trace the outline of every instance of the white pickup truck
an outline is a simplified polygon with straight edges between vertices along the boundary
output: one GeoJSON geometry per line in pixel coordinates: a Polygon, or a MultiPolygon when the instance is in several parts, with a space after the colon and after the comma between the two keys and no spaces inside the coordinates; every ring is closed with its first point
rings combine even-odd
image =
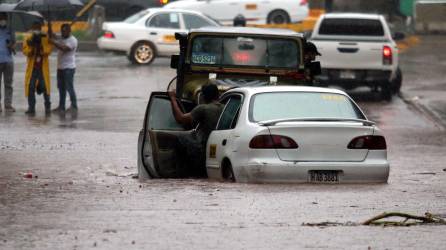
{"type": "Polygon", "coordinates": [[[376,91],[380,90],[382,98],[386,100],[391,100],[393,94],[398,92],[401,86],[402,76],[398,63],[398,49],[395,40],[404,38],[404,34],[398,33],[393,37],[385,19],[382,15],[369,14],[341,13],[323,14],[317,22],[309,40],[314,43],[322,55],[320,59],[322,71],[318,78],[321,85],[338,85],[348,90],[361,86],[367,86],[376,91]]]}

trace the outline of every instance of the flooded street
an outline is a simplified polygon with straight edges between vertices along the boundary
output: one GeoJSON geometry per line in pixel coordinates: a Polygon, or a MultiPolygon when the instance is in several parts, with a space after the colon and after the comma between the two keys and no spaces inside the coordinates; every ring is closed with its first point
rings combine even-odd
{"type": "MultiPolygon", "coordinates": [[[[0,249],[190,249],[264,249],[444,249],[445,227],[428,225],[405,227],[354,226],[347,223],[360,223],[383,212],[403,212],[420,215],[429,212],[446,217],[446,132],[443,126],[446,84],[443,73],[446,62],[444,45],[445,37],[436,35],[435,39],[423,38],[418,46],[400,56],[404,78],[401,97],[395,96],[391,102],[381,101],[368,91],[351,93],[370,119],[376,121],[386,137],[391,167],[389,183],[380,185],[280,185],[224,183],[190,179],[180,180],[150,180],[142,182],[131,177],[137,172],[137,141],[149,95],[153,91],[164,91],[175,72],[169,68],[169,59],[158,59],[149,67],[130,66],[125,57],[119,55],[95,53],[79,53],[75,80],[75,86],[79,100],[79,112],[76,118],[71,115],[45,117],[42,97],[37,95],[37,113],[35,117],[25,116],[26,100],[23,93],[24,56],[16,56],[14,103],[17,112],[10,114],[0,113],[0,233],[0,249]],[[346,226],[303,226],[303,223],[333,222],[346,223],[346,226]],[[415,98],[432,112],[424,112],[411,102],[415,98]],[[22,173],[32,173],[32,178],[25,178],[22,173]]],[[[54,70],[52,70],[52,107],[56,108],[58,99],[54,70]]],[[[52,56],[53,68],[56,59],[52,56]]]]}

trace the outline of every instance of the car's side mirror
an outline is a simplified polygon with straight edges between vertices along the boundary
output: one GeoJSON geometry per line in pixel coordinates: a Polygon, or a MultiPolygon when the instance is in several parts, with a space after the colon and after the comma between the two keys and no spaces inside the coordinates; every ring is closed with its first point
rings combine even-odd
{"type": "Polygon", "coordinates": [[[405,38],[405,34],[401,32],[395,32],[392,37],[393,39],[397,41],[402,40],[405,38]]]}
{"type": "Polygon", "coordinates": [[[311,75],[316,76],[316,75],[320,75],[321,73],[321,65],[319,61],[314,61],[316,62],[311,62],[309,68],[310,66],[310,69],[311,75]]]}
{"type": "Polygon", "coordinates": [[[170,67],[173,69],[177,69],[179,64],[179,55],[172,55],[171,58],[170,67]]]}

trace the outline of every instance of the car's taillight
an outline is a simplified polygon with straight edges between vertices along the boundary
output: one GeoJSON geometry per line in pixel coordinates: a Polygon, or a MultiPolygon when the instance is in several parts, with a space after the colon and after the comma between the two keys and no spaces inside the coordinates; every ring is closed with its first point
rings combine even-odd
{"type": "Polygon", "coordinates": [[[103,36],[105,38],[114,38],[115,37],[113,33],[109,31],[106,31],[103,36]]]}
{"type": "Polygon", "coordinates": [[[303,5],[307,5],[308,3],[308,1],[306,0],[301,0],[300,3],[301,7],[303,5]]]}
{"type": "Polygon", "coordinates": [[[354,138],[348,145],[348,149],[360,149],[379,150],[385,150],[387,147],[385,138],[382,136],[374,136],[371,135],[367,136],[362,136],[354,138]]]}
{"type": "Polygon", "coordinates": [[[392,63],[392,49],[388,46],[383,46],[383,52],[382,50],[383,58],[383,64],[386,65],[391,65],[392,63]]]}
{"type": "Polygon", "coordinates": [[[159,0],[160,4],[164,5],[168,3],[170,1],[168,0],[159,0]]]}
{"type": "Polygon", "coordinates": [[[274,149],[272,148],[281,149],[291,149],[298,148],[298,146],[296,142],[292,139],[290,137],[278,135],[258,135],[254,137],[250,140],[249,146],[250,148],[259,149],[274,149]]]}

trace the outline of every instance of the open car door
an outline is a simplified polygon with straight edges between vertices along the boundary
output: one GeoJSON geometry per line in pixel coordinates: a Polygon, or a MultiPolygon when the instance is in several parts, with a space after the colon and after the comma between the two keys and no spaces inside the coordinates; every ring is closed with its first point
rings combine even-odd
{"type": "MultiPolygon", "coordinates": [[[[188,128],[184,128],[181,124],[177,123],[173,115],[170,100],[166,92],[153,92],[148,103],[145,116],[143,128],[140,132],[138,142],[138,174],[139,178],[179,178],[185,175],[180,168],[176,158],[175,149],[177,144],[178,136],[185,133],[189,133],[188,128]]],[[[188,113],[195,105],[189,101],[180,101],[179,105],[183,112],[188,113]]]]}

